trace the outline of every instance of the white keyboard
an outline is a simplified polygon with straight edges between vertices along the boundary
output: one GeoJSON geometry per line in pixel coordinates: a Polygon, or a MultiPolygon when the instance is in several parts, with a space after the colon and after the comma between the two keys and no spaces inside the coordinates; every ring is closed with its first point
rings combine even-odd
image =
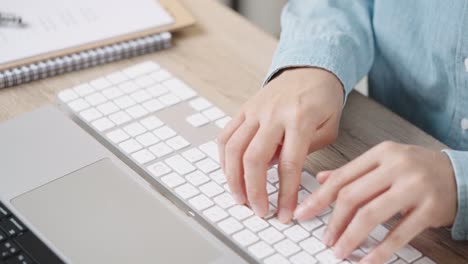
{"type": "MultiPolygon", "coordinates": [[[[124,156],[171,192],[203,219],[229,239],[249,256],[249,260],[268,264],[279,263],[309,264],[316,263],[356,263],[380,241],[384,238],[389,230],[381,225],[373,231],[365,243],[346,260],[336,259],[332,251],[321,242],[323,233],[332,209],[330,207],[317,218],[304,222],[296,222],[286,225],[279,222],[273,214],[277,205],[278,179],[276,168],[268,170],[268,189],[271,211],[269,216],[264,219],[257,217],[250,208],[236,204],[231,196],[218,162],[217,146],[213,140],[219,131],[230,119],[225,113],[203,97],[198,96],[194,90],[154,62],[146,62],[60,92],[58,96],[61,103],[101,140],[103,139],[113,146],[120,156],[124,156]]],[[[393,255],[388,262],[396,264],[405,263],[428,264],[436,263],[411,246],[407,245],[393,255]]],[[[302,172],[302,183],[298,196],[300,202],[320,186],[314,177],[306,172],[302,172]]]]}

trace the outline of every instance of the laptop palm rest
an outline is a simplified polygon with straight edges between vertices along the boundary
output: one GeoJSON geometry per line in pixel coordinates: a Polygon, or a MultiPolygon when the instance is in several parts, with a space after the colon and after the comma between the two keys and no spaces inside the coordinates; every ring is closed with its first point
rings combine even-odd
{"type": "Polygon", "coordinates": [[[17,197],[10,202],[22,214],[74,263],[213,263],[222,254],[219,248],[205,238],[203,234],[192,226],[173,208],[162,202],[112,163],[112,161],[106,158],[17,197]]]}

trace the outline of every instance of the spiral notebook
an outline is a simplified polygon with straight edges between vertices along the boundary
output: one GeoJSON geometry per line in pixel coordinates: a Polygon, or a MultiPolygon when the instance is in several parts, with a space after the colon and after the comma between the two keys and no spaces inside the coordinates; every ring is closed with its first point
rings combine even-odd
{"type": "Polygon", "coordinates": [[[0,27],[0,88],[5,88],[49,77],[143,54],[171,47],[171,31],[176,30],[194,23],[192,16],[185,10],[177,0],[82,0],[78,1],[70,0],[43,0],[39,1],[23,0],[7,0],[2,6],[2,11],[14,13],[22,16],[23,20],[27,23],[27,27],[0,27]]]}

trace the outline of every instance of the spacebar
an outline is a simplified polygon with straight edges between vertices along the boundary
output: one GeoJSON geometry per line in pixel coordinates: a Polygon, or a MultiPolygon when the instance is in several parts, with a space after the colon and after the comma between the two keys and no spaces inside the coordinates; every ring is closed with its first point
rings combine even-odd
{"type": "Polygon", "coordinates": [[[32,258],[39,263],[46,263],[50,264],[61,263],[65,263],[60,259],[40,240],[31,232],[27,232],[22,235],[14,239],[17,244],[32,258]]]}

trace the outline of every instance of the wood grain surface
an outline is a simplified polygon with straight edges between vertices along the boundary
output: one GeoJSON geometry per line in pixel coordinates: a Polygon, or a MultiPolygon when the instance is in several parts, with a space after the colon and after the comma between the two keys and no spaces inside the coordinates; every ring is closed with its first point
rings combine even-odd
{"type": "MultiPolygon", "coordinates": [[[[0,122],[44,105],[54,103],[56,93],[61,90],[145,60],[154,60],[188,83],[200,93],[213,101],[230,114],[234,114],[241,104],[258,90],[269,66],[277,42],[275,38],[260,30],[230,10],[213,0],[182,0],[181,2],[190,10],[197,21],[196,25],[181,31],[175,34],[174,47],[168,50],[44,80],[25,85],[0,90],[0,122]]],[[[315,173],[323,169],[333,169],[354,158],[381,141],[388,140],[420,145],[433,149],[443,149],[444,145],[371,100],[357,93],[352,93],[345,108],[339,138],[335,144],[310,155],[306,164],[308,170],[315,173]]],[[[468,263],[468,242],[453,242],[447,229],[436,229],[426,231],[413,240],[412,244],[439,263],[468,263]]],[[[397,219],[393,219],[389,224],[393,225],[397,219]]]]}

